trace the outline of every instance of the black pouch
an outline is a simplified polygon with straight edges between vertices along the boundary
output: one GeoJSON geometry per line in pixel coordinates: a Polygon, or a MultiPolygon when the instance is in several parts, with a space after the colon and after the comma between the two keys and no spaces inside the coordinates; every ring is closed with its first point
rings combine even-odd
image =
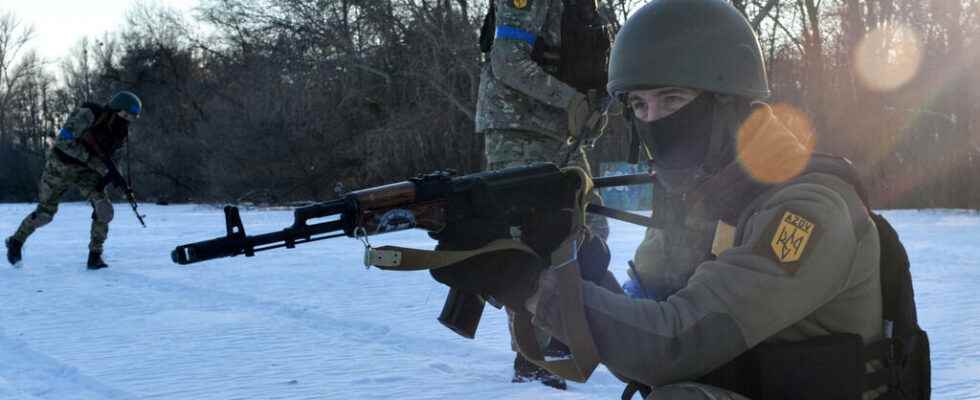
{"type": "Polygon", "coordinates": [[[701,378],[698,382],[731,390],[755,400],[861,400],[863,389],[864,363],[862,338],[855,334],[833,334],[795,343],[761,344],[722,367],[701,378]]]}

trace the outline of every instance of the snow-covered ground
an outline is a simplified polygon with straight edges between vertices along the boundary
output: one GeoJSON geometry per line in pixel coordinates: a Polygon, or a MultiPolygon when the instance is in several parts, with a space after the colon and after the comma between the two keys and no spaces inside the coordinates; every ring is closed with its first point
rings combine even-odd
{"type": "MultiPolygon", "coordinates": [[[[362,268],[363,246],[355,240],[342,238],[262,253],[253,258],[237,257],[181,267],[171,263],[169,253],[175,245],[215,237],[224,233],[222,210],[207,206],[144,206],[149,227],[142,230],[125,204],[117,204],[105,255],[112,268],[93,272],[85,269],[90,209],[86,203],[64,204],[54,222],[36,233],[26,246],[23,268],[0,267],[0,399],[445,399],[547,398],[562,399],[618,399],[623,385],[601,366],[587,384],[573,384],[563,393],[537,384],[510,384],[512,359],[503,312],[488,308],[474,341],[460,338],[435,321],[448,289],[431,280],[427,273],[396,273],[362,268]]],[[[887,211],[911,254],[921,322],[932,338],[934,399],[980,399],[980,215],[962,211],[887,211]]],[[[612,222],[613,271],[625,279],[624,266],[642,237],[642,228],[612,222]]],[[[242,211],[247,232],[255,234],[284,228],[292,219],[289,211],[242,211]]],[[[9,235],[33,204],[0,204],[0,235],[9,235]]],[[[425,247],[433,245],[423,232],[404,232],[371,238],[373,243],[425,247]]]]}

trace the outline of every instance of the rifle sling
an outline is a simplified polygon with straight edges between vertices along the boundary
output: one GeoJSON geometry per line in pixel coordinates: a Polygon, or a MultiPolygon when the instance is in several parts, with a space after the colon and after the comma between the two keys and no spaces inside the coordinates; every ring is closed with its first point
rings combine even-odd
{"type": "MultiPolygon", "coordinates": [[[[591,331],[585,318],[578,261],[576,256],[579,235],[572,235],[552,254],[552,268],[557,272],[559,284],[559,298],[561,314],[567,330],[564,336],[569,339],[568,345],[571,351],[571,357],[557,360],[546,360],[536,338],[535,329],[531,323],[531,314],[524,310],[511,310],[515,313],[511,331],[519,351],[530,361],[554,373],[577,382],[585,382],[599,363],[598,353],[592,341],[591,331]]],[[[440,268],[460,262],[483,254],[505,250],[518,250],[538,258],[533,250],[522,242],[510,239],[498,239],[479,249],[463,251],[433,251],[391,246],[383,246],[372,249],[370,254],[378,255],[371,260],[399,260],[395,262],[380,262],[371,264],[382,270],[399,271],[416,271],[440,268]],[[393,259],[394,252],[401,254],[393,259]]]]}
{"type": "Polygon", "coordinates": [[[531,323],[532,315],[525,310],[515,310],[511,330],[518,349],[529,361],[558,375],[577,382],[586,382],[600,361],[592,338],[592,334],[585,316],[578,260],[575,256],[577,252],[577,235],[572,235],[552,255],[553,269],[557,274],[559,308],[565,331],[563,335],[571,351],[571,357],[551,360],[545,358],[536,337],[535,329],[531,323]]]}
{"type": "Polygon", "coordinates": [[[400,271],[416,271],[441,268],[458,263],[473,257],[488,253],[505,250],[516,250],[524,252],[537,258],[537,254],[529,247],[520,241],[509,239],[497,239],[483,247],[471,250],[454,251],[442,250],[437,251],[431,250],[424,250],[394,246],[381,246],[369,250],[371,265],[383,270],[400,271]]]}

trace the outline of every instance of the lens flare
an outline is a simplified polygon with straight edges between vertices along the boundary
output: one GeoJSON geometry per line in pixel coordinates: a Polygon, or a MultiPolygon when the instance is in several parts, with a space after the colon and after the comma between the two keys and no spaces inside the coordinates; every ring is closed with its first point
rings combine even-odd
{"type": "Polygon", "coordinates": [[[792,133],[796,136],[800,143],[806,148],[808,153],[811,153],[816,146],[816,139],[814,127],[810,117],[801,110],[789,104],[783,103],[778,103],[771,106],[775,117],[792,133]]]}
{"type": "Polygon", "coordinates": [[[863,84],[873,91],[891,91],[899,88],[909,82],[918,72],[922,59],[922,47],[918,34],[911,28],[901,25],[888,25],[869,32],[858,44],[854,54],[855,72],[863,84]]]}
{"type": "Polygon", "coordinates": [[[777,104],[772,107],[758,107],[753,113],[740,127],[737,134],[737,148],[739,164],[756,180],[769,184],[783,183],[799,175],[809,162],[815,143],[812,126],[809,117],[801,111],[787,104],[777,104]]]}

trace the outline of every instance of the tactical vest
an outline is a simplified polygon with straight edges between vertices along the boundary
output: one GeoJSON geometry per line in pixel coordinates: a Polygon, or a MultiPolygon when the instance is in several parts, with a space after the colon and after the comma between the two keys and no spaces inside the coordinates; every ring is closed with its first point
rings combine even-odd
{"type": "Polygon", "coordinates": [[[112,157],[115,152],[123,145],[128,135],[128,121],[122,118],[114,117],[115,111],[104,107],[96,103],[86,102],[81,105],[81,107],[90,109],[93,113],[95,117],[95,121],[87,130],[87,134],[93,135],[96,143],[101,151],[108,157],[112,157]]]}
{"type": "MultiPolygon", "coordinates": [[[[561,41],[563,45],[557,48],[547,44],[542,40],[536,40],[532,48],[531,59],[558,79],[582,93],[587,93],[591,90],[595,90],[597,94],[604,94],[607,80],[607,69],[611,38],[608,21],[598,12],[596,0],[562,0],[564,5],[561,23],[561,41]]],[[[495,2],[491,0],[489,9],[482,24],[480,38],[480,48],[482,53],[489,54],[494,40],[495,24],[495,2]]]]}
{"type": "MultiPolygon", "coordinates": [[[[883,301],[883,316],[886,328],[884,339],[865,345],[859,335],[847,333],[828,335],[794,343],[760,344],[696,381],[732,391],[754,400],[862,400],[864,393],[877,392],[879,400],[929,400],[931,391],[931,368],[928,335],[918,324],[908,257],[897,233],[886,219],[868,208],[868,212],[878,231],[880,243],[880,279],[883,301]],[[873,372],[868,372],[866,365],[874,365],[873,372]]],[[[813,160],[802,174],[821,173],[833,175],[853,186],[866,206],[869,200],[851,163],[843,158],[814,154],[813,160]]],[[[621,398],[630,399],[637,391],[646,397],[652,392],[650,387],[634,382],[628,385],[621,398]]],[[[743,214],[741,223],[749,216],[743,214]]]]}

